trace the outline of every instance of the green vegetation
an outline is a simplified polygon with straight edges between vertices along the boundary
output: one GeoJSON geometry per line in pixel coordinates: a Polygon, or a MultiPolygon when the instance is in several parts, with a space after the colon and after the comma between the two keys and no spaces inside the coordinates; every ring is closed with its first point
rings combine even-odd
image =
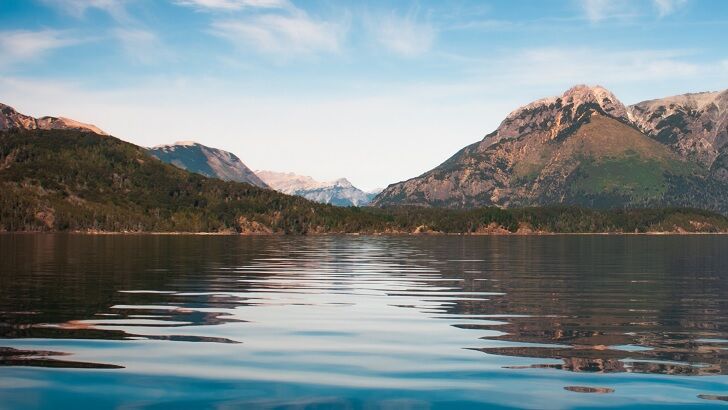
{"type": "Polygon", "coordinates": [[[635,210],[592,210],[562,207],[530,208],[504,210],[495,207],[464,210],[413,207],[375,208],[344,208],[320,204],[242,183],[226,182],[187,172],[150,157],[144,149],[114,138],[67,130],[33,131],[0,132],[0,230],[8,231],[221,232],[307,234],[330,233],[394,233],[431,232],[454,233],[489,233],[525,231],[560,232],[728,231],[728,218],[705,211],[683,209],[635,210]]]}
{"type": "Polygon", "coordinates": [[[622,158],[608,158],[598,161],[584,160],[579,168],[577,177],[573,185],[576,195],[580,192],[591,194],[597,194],[622,193],[628,195],[633,203],[643,203],[649,200],[662,197],[668,189],[664,172],[665,167],[656,160],[644,159],[637,156],[627,156],[622,158]]]}

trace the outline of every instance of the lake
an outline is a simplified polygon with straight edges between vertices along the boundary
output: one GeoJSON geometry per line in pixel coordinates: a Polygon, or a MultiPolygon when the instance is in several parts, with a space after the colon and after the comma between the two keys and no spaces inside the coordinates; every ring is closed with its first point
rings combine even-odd
{"type": "Polygon", "coordinates": [[[0,408],[343,408],[546,408],[728,406],[728,236],[695,236],[278,237],[32,234],[0,234],[0,408]]]}

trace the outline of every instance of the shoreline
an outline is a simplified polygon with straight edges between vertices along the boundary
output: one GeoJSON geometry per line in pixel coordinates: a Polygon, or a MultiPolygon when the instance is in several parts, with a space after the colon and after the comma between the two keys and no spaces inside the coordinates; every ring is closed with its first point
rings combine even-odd
{"type": "Polygon", "coordinates": [[[138,232],[112,231],[0,231],[0,235],[21,234],[19,235],[55,234],[98,236],[228,236],[251,237],[321,237],[334,236],[357,237],[497,237],[526,237],[549,236],[698,236],[702,235],[719,236],[728,236],[728,232],[677,232],[673,231],[665,232],[551,232],[505,233],[501,232],[485,233],[439,233],[435,232],[421,233],[397,233],[393,232],[377,233],[323,233],[301,234],[269,233],[208,232],[148,232],[142,231],[138,232]]]}

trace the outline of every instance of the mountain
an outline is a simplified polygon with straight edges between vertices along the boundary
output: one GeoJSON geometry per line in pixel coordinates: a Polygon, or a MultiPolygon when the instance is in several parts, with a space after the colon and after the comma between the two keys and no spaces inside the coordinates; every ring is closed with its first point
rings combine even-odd
{"type": "Polygon", "coordinates": [[[302,233],[356,231],[363,227],[384,229],[384,223],[378,218],[352,210],[312,202],[248,184],[221,180],[186,171],[150,157],[147,149],[114,138],[76,130],[47,130],[14,128],[0,133],[0,231],[37,230],[62,231],[158,231],[268,233],[302,233]]]}
{"type": "MultiPolygon", "coordinates": [[[[691,120],[686,127],[670,113],[672,103],[641,103],[627,108],[610,92],[604,88],[580,85],[567,90],[563,95],[535,101],[510,113],[497,129],[482,140],[464,148],[436,168],[412,179],[391,185],[374,199],[373,206],[412,205],[466,208],[485,206],[513,207],[561,204],[601,208],[683,206],[690,206],[728,212],[728,185],[717,176],[724,175],[714,169],[716,161],[722,160],[720,149],[712,162],[696,160],[690,152],[682,152],[680,141],[709,140],[697,124],[706,124],[709,119],[715,123],[713,140],[718,146],[725,131],[725,105],[715,108],[716,104],[702,104],[707,98],[698,99],[705,112],[699,120],[691,120]],[[672,119],[660,121],[657,117],[662,115],[672,119]],[[668,109],[658,108],[666,104],[668,109]]],[[[687,116],[696,116],[690,97],[681,97],[685,102],[687,116]]],[[[713,101],[721,101],[718,95],[713,101]]]]}
{"type": "Polygon", "coordinates": [[[334,181],[326,182],[320,182],[308,176],[303,176],[292,173],[286,173],[260,170],[255,173],[259,177],[272,188],[276,190],[287,194],[300,196],[316,202],[330,204],[338,206],[363,206],[368,204],[375,195],[374,194],[365,192],[353,186],[347,179],[343,178],[334,181]]]}
{"type": "Polygon", "coordinates": [[[0,103],[0,131],[11,129],[26,129],[30,130],[35,129],[49,130],[54,129],[67,129],[91,132],[101,135],[109,135],[101,129],[91,124],[87,124],[63,117],[53,117],[47,116],[36,118],[19,113],[13,108],[7,105],[0,103]]]}
{"type": "Polygon", "coordinates": [[[169,145],[161,145],[147,149],[149,153],[162,161],[176,166],[182,169],[209,177],[221,179],[227,181],[245,182],[263,188],[269,187],[235,155],[226,151],[209,147],[190,141],[182,141],[169,145]]]}
{"type": "Polygon", "coordinates": [[[603,211],[566,207],[514,209],[484,208],[465,210],[418,207],[411,208],[339,207],[318,203],[244,183],[221,180],[186,171],[150,157],[147,149],[114,138],[80,130],[58,129],[24,129],[16,127],[0,133],[0,231],[164,232],[206,232],[251,234],[402,233],[449,233],[498,234],[540,232],[718,232],[728,232],[728,218],[705,211],[678,209],[613,210],[603,211]]]}
{"type": "Polygon", "coordinates": [[[723,181],[728,181],[728,90],[720,92],[709,92],[681,95],[641,102],[628,108],[631,119],[638,128],[647,135],[664,144],[683,157],[697,162],[711,169],[711,176],[723,181]]]}

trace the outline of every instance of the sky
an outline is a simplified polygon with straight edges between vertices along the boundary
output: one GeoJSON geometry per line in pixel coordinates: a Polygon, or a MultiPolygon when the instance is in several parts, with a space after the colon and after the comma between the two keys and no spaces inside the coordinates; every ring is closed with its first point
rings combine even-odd
{"type": "Polygon", "coordinates": [[[575,84],[603,85],[627,104],[681,93],[728,89],[728,1],[708,0],[482,0],[422,1],[267,0],[0,0],[0,101],[25,114],[63,116],[95,124],[118,138],[147,147],[188,139],[236,153],[250,168],[292,172],[326,180],[344,177],[366,191],[417,176],[494,130],[509,112],[533,100],[559,94],[575,84]]]}

